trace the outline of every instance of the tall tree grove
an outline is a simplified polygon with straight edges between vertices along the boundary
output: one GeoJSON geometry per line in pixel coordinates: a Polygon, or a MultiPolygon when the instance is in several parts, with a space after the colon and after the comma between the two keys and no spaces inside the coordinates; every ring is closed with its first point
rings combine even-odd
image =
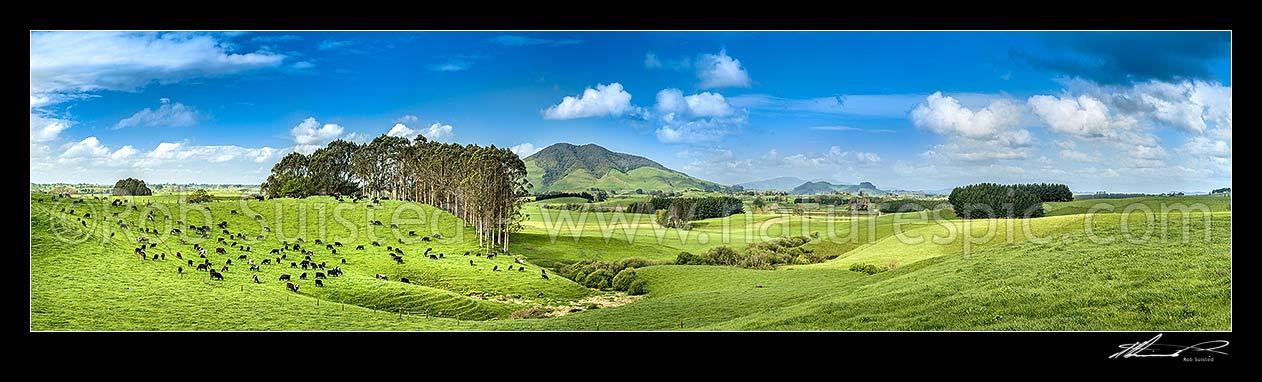
{"type": "Polygon", "coordinates": [[[377,198],[387,198],[426,203],[453,214],[475,229],[481,246],[507,248],[510,234],[521,229],[521,202],[531,186],[527,179],[524,162],[516,154],[505,148],[440,143],[418,136],[414,139],[381,135],[364,145],[341,140],[335,141],[309,155],[291,153],[274,166],[271,175],[261,188],[268,197],[323,195],[360,195],[377,198]]]}

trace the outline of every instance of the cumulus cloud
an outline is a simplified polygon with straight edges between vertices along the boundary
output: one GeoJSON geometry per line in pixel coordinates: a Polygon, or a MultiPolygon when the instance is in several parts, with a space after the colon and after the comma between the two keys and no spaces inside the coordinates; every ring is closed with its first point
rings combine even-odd
{"type": "Polygon", "coordinates": [[[156,109],[146,108],[139,111],[127,118],[121,120],[112,128],[119,129],[130,127],[180,127],[191,126],[197,123],[200,117],[200,112],[193,108],[180,103],[171,103],[169,99],[161,98],[162,105],[156,109]]]}
{"type": "Polygon", "coordinates": [[[130,157],[137,153],[136,149],[130,145],[125,145],[119,149],[114,152],[110,154],[110,158],[117,160],[125,159],[130,157]]]}
{"type": "Polygon", "coordinates": [[[295,151],[305,154],[309,154],[335,140],[339,138],[344,131],[344,128],[336,124],[326,124],[322,126],[319,123],[314,117],[309,117],[291,129],[290,133],[296,144],[295,151]]]}
{"type": "Polygon", "coordinates": [[[706,92],[685,96],[680,89],[668,88],[657,92],[656,103],[653,109],[662,125],[655,132],[657,138],[663,143],[694,143],[716,141],[732,133],[747,120],[748,111],[744,109],[736,109],[727,102],[724,96],[718,93],[706,92]]]}
{"type": "Polygon", "coordinates": [[[708,92],[684,96],[679,89],[670,88],[659,91],[656,97],[657,103],[654,109],[664,115],[675,114],[687,117],[704,118],[717,118],[733,116],[736,112],[721,94],[708,92]]]}
{"type": "Polygon", "coordinates": [[[1034,114],[1040,118],[1048,126],[1051,131],[1081,137],[1103,137],[1114,129],[1128,129],[1136,127],[1137,123],[1134,118],[1113,115],[1104,103],[1087,95],[1082,95],[1076,98],[1062,98],[1045,95],[1037,95],[1030,98],[1027,102],[1034,114]]]}
{"type": "Polygon", "coordinates": [[[620,83],[615,82],[607,85],[599,84],[594,88],[588,88],[579,96],[565,96],[561,103],[550,107],[543,111],[543,118],[553,120],[563,120],[596,117],[618,117],[636,111],[630,102],[632,95],[624,90],[620,83]]]}
{"type": "Polygon", "coordinates": [[[703,88],[712,88],[735,87],[747,88],[751,86],[752,81],[738,59],[728,56],[724,48],[717,55],[711,54],[702,54],[696,63],[697,76],[700,81],[698,87],[703,88]]]}
{"type": "Polygon", "coordinates": [[[509,149],[520,157],[525,158],[541,150],[541,147],[536,147],[531,143],[522,143],[514,146],[509,149]]]}
{"type": "Polygon", "coordinates": [[[912,110],[911,117],[914,124],[919,127],[925,128],[942,135],[960,135],[971,138],[990,138],[1001,132],[1014,128],[1020,121],[1022,111],[1021,107],[1010,101],[1002,99],[991,102],[989,106],[977,111],[963,107],[957,99],[935,92],[927,97],[925,102],[912,110]]]}
{"type": "Polygon", "coordinates": [[[453,127],[448,124],[443,124],[440,122],[436,122],[421,131],[421,135],[425,136],[427,139],[435,141],[448,141],[454,137],[453,127]]]}
{"type": "Polygon", "coordinates": [[[37,115],[33,113],[30,116],[30,142],[46,142],[56,139],[62,132],[70,127],[70,121],[54,118],[37,115]]]}
{"type": "Polygon", "coordinates": [[[1198,136],[1190,139],[1182,148],[1182,152],[1196,157],[1231,158],[1231,147],[1226,141],[1216,140],[1198,136]]]}
{"type": "Polygon", "coordinates": [[[402,123],[397,123],[387,132],[386,136],[397,137],[403,137],[411,139],[411,138],[416,136],[417,133],[402,123]]]}
{"type": "Polygon", "coordinates": [[[65,150],[61,156],[65,158],[80,157],[104,157],[109,155],[110,150],[101,144],[98,138],[94,136],[91,136],[71,145],[65,150]]]}

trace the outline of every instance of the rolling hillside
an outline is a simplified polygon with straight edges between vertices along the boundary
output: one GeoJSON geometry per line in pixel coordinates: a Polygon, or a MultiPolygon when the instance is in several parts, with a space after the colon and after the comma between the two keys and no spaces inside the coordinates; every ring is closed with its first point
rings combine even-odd
{"type": "Polygon", "coordinates": [[[737,184],[747,190],[789,191],[798,186],[809,181],[795,177],[778,177],[776,178],[768,179],[737,184]]]}
{"type": "Polygon", "coordinates": [[[791,194],[800,195],[828,194],[835,192],[843,192],[856,193],[862,191],[868,194],[881,195],[889,192],[876,188],[871,182],[862,182],[857,185],[847,185],[841,184],[835,185],[828,182],[820,181],[818,182],[806,182],[792,189],[791,194]]]}
{"type": "Polygon", "coordinates": [[[613,152],[594,144],[578,146],[566,143],[556,143],[524,159],[528,173],[528,178],[533,185],[531,192],[536,194],[557,191],[583,191],[593,187],[621,192],[630,192],[640,189],[646,191],[681,191],[689,189],[720,190],[726,186],[692,177],[680,172],[669,169],[656,162],[646,158],[629,154],[613,152]]]}

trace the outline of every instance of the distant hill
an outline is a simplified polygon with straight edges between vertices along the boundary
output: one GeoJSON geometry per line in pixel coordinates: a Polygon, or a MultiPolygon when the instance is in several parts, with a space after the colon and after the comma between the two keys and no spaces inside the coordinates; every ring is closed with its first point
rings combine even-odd
{"type": "Polygon", "coordinates": [[[856,194],[861,191],[874,195],[882,195],[889,192],[877,188],[876,186],[869,182],[862,182],[857,185],[846,185],[842,184],[836,185],[823,181],[817,182],[806,182],[792,189],[789,194],[800,195],[829,194],[836,192],[847,192],[856,194]]]}
{"type": "Polygon", "coordinates": [[[673,170],[645,157],[611,151],[595,144],[577,145],[566,143],[558,143],[547,147],[523,159],[528,173],[528,178],[533,185],[531,192],[536,194],[557,191],[577,192],[586,190],[593,187],[621,192],[632,192],[638,188],[647,192],[656,190],[665,191],[679,191],[694,189],[718,191],[727,188],[719,184],[695,178],[681,172],[673,170]]]}
{"type": "Polygon", "coordinates": [[[745,190],[776,191],[788,191],[799,185],[807,182],[806,180],[795,177],[779,177],[775,178],[736,184],[742,186],[745,190]]]}

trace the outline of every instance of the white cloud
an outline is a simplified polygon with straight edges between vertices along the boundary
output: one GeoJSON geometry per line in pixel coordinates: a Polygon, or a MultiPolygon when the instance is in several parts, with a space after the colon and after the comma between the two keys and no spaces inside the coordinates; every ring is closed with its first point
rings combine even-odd
{"type": "Polygon", "coordinates": [[[402,123],[397,123],[387,132],[386,136],[397,137],[402,137],[410,139],[416,136],[417,133],[402,123]]]}
{"type": "Polygon", "coordinates": [[[125,145],[119,149],[114,152],[110,154],[110,158],[115,160],[119,160],[128,158],[137,153],[136,149],[129,145],[125,145]]]}
{"type": "Polygon", "coordinates": [[[728,135],[733,134],[738,127],[747,121],[748,110],[733,108],[726,100],[724,96],[718,93],[706,92],[685,96],[680,89],[668,88],[657,92],[654,110],[662,124],[655,133],[659,141],[666,143],[695,143],[717,141],[728,135]]]}
{"type": "Polygon", "coordinates": [[[1181,152],[1198,157],[1208,157],[1229,159],[1231,156],[1231,147],[1227,142],[1219,140],[1215,140],[1204,137],[1193,137],[1182,147],[1181,152]]]}
{"type": "Polygon", "coordinates": [[[419,121],[419,117],[415,115],[412,115],[408,114],[410,115],[405,115],[397,119],[395,122],[400,123],[415,123],[419,121]]]}
{"type": "Polygon", "coordinates": [[[1001,132],[1014,128],[1020,121],[1022,111],[1021,107],[1010,101],[1003,99],[992,101],[989,106],[977,111],[963,107],[957,99],[936,92],[926,97],[926,103],[917,106],[911,113],[912,122],[916,125],[942,135],[959,135],[970,138],[990,138],[1001,132]]]}
{"type": "Polygon", "coordinates": [[[1034,114],[1047,124],[1051,131],[1082,137],[1103,137],[1114,129],[1128,129],[1136,127],[1137,123],[1134,118],[1111,115],[1110,111],[1104,103],[1087,95],[1081,95],[1077,98],[1061,98],[1045,95],[1037,95],[1030,98],[1027,102],[1034,114]]]}
{"type": "Polygon", "coordinates": [[[309,154],[335,140],[339,138],[344,131],[344,128],[336,124],[326,124],[322,126],[319,123],[314,117],[309,117],[291,129],[290,132],[293,137],[296,144],[295,151],[305,154],[309,154]]]}
{"type": "Polygon", "coordinates": [[[697,143],[717,141],[728,135],[733,134],[733,126],[723,122],[712,119],[703,119],[699,120],[678,123],[668,124],[660,127],[656,130],[655,134],[659,141],[666,143],[697,143]]]}
{"type": "Polygon", "coordinates": [[[178,102],[172,104],[168,98],[162,98],[162,105],[157,109],[145,108],[120,121],[112,128],[119,129],[130,127],[182,127],[195,125],[200,117],[200,113],[195,109],[178,102]]]}
{"type": "Polygon", "coordinates": [[[161,142],[154,150],[147,154],[147,158],[158,159],[169,159],[174,157],[177,150],[182,144],[181,143],[161,142]]]}
{"type": "Polygon", "coordinates": [[[632,97],[630,93],[626,92],[620,83],[615,82],[607,85],[601,84],[596,85],[595,89],[588,88],[579,96],[565,96],[561,103],[550,107],[543,111],[543,118],[553,120],[563,120],[594,117],[618,117],[636,111],[630,102],[632,97]]]}
{"type": "Polygon", "coordinates": [[[514,145],[509,150],[516,154],[523,159],[541,150],[541,147],[536,147],[531,143],[521,143],[523,144],[514,145]]]}
{"type": "Polygon", "coordinates": [[[839,146],[831,146],[827,152],[821,154],[805,153],[796,154],[783,158],[787,163],[798,166],[836,166],[850,163],[867,164],[874,164],[880,162],[881,158],[877,154],[867,152],[842,150],[839,146]]]}
{"type": "Polygon", "coordinates": [[[60,133],[70,127],[70,121],[46,117],[32,113],[30,116],[30,142],[46,142],[56,139],[60,133]]]}
{"type": "Polygon", "coordinates": [[[1098,159],[1093,156],[1084,152],[1070,149],[1064,149],[1059,152],[1059,156],[1064,159],[1082,162],[1094,162],[1098,159]]]}
{"type": "Polygon", "coordinates": [[[110,150],[101,144],[98,138],[93,135],[69,146],[60,157],[66,158],[85,157],[104,157],[109,155],[110,150]]]}
{"type": "Polygon", "coordinates": [[[72,94],[103,90],[134,91],[151,83],[169,84],[193,78],[229,75],[258,69],[279,67],[287,56],[262,50],[248,53],[234,53],[230,44],[212,35],[196,33],[181,33],[69,32],[36,32],[30,34],[30,89],[33,106],[39,99],[44,104],[55,101],[57,94],[72,94]]]}
{"type": "Polygon", "coordinates": [[[453,126],[444,124],[440,122],[435,122],[425,129],[421,131],[421,135],[425,136],[427,139],[435,141],[447,141],[454,137],[453,126]]]}
{"type": "Polygon", "coordinates": [[[710,54],[703,54],[699,59],[696,66],[697,76],[700,81],[699,88],[741,87],[746,88],[750,87],[752,82],[748,74],[741,64],[739,60],[727,55],[726,50],[722,49],[718,55],[710,54]]]}
{"type": "Polygon", "coordinates": [[[715,118],[728,117],[735,114],[735,110],[726,101],[723,95],[717,93],[705,92],[692,95],[684,96],[679,89],[669,88],[658,92],[656,98],[657,102],[655,109],[664,115],[671,114],[683,115],[688,117],[703,118],[710,117],[715,118]]]}

